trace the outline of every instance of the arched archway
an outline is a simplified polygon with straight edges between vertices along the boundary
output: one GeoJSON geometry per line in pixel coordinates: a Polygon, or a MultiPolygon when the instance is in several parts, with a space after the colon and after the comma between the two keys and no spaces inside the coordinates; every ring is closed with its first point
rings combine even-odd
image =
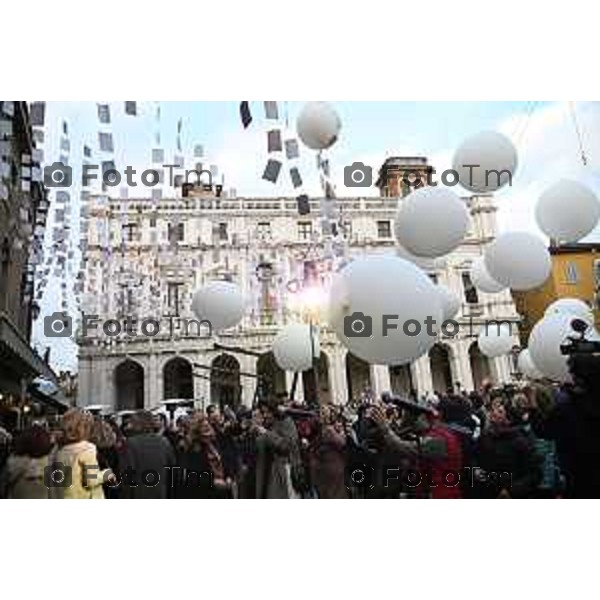
{"type": "Polygon", "coordinates": [[[194,390],[192,370],[192,366],[190,362],[184,358],[177,356],[167,361],[163,368],[163,399],[194,399],[194,390]]]}
{"type": "Polygon", "coordinates": [[[210,375],[211,403],[219,405],[222,409],[228,405],[235,409],[240,404],[241,396],[240,371],[240,366],[238,361],[234,356],[224,353],[218,356],[212,361],[210,375]]]}
{"type": "Polygon", "coordinates": [[[393,393],[405,397],[411,397],[414,391],[410,364],[405,364],[403,365],[395,365],[389,367],[390,382],[390,386],[393,393]]]}
{"type": "Polygon", "coordinates": [[[286,388],[286,378],[285,371],[280,368],[276,362],[273,352],[270,351],[263,354],[257,359],[256,366],[256,373],[260,378],[263,387],[262,392],[264,396],[274,396],[288,392],[286,388]]]}
{"type": "Polygon", "coordinates": [[[473,342],[469,348],[469,358],[474,387],[476,390],[481,388],[485,380],[490,380],[492,379],[490,366],[488,358],[482,354],[477,342],[473,342]]]}
{"type": "Polygon", "coordinates": [[[433,390],[439,394],[445,394],[449,391],[453,391],[453,385],[450,358],[450,349],[447,345],[437,343],[432,348],[429,353],[433,390]]]}
{"type": "Polygon", "coordinates": [[[115,406],[117,411],[128,410],[140,410],[144,408],[144,369],[140,364],[130,359],[128,359],[118,364],[114,371],[114,377],[115,395],[116,399],[115,406]]]}
{"type": "Polygon", "coordinates": [[[371,390],[370,364],[348,352],[346,356],[346,375],[349,401],[355,401],[359,400],[362,394],[367,391],[371,390]]]}
{"type": "MultiPolygon", "coordinates": [[[[317,363],[318,383],[319,391],[318,395],[320,404],[327,404],[332,402],[329,378],[329,359],[325,353],[321,352],[317,363]]],[[[316,396],[316,384],[314,367],[309,370],[302,372],[302,379],[305,402],[311,403],[316,396]]]]}

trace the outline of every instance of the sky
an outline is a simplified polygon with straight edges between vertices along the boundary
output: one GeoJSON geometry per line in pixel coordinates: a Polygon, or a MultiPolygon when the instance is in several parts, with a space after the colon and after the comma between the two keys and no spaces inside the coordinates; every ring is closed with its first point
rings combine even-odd
{"type": "MultiPolygon", "coordinates": [[[[340,116],[342,125],[338,142],[327,152],[338,197],[377,195],[377,188],[346,188],[343,184],[343,169],[357,160],[371,166],[374,176],[387,156],[425,156],[438,172],[451,167],[453,152],[467,137],[485,130],[498,130],[511,138],[517,150],[519,163],[511,186],[497,192],[499,230],[525,230],[543,236],[535,224],[534,211],[536,200],[545,188],[561,178],[574,178],[586,183],[600,193],[600,102],[331,102],[340,116]],[[577,129],[581,135],[588,165],[582,165],[577,129]]],[[[246,130],[241,126],[238,102],[163,102],[139,101],[137,116],[125,115],[124,102],[110,102],[112,126],[100,126],[100,130],[113,132],[116,164],[120,170],[129,165],[138,170],[137,181],[142,170],[152,167],[151,152],[152,148],[164,148],[167,163],[176,155],[186,156],[186,168],[192,168],[196,161],[216,165],[227,189],[235,189],[238,196],[297,196],[284,166],[276,185],[261,179],[268,156],[266,131],[275,126],[284,127],[284,140],[295,135],[295,121],[304,103],[279,101],[280,123],[265,120],[262,102],[250,102],[254,120],[246,130]],[[194,159],[192,152],[196,144],[203,144],[206,159],[194,159]],[[176,149],[177,125],[181,119],[182,153],[176,149]],[[155,141],[159,132],[160,144],[155,141]]],[[[77,202],[84,143],[94,149],[93,163],[110,158],[99,151],[97,102],[49,102],[46,114],[46,164],[58,159],[62,122],[67,121],[71,146],[70,159],[76,184],[72,189],[74,215],[80,214],[77,202]]],[[[308,194],[321,196],[314,151],[301,146],[298,166],[308,194]]],[[[39,328],[45,315],[58,309],[58,281],[48,285],[40,316],[34,328],[34,341],[41,346],[49,344],[39,328]]],[[[52,363],[57,368],[76,369],[76,348],[68,339],[53,342],[52,363]]],[[[150,196],[141,185],[128,195],[150,196]]],[[[600,239],[599,230],[586,239],[600,239]]]]}

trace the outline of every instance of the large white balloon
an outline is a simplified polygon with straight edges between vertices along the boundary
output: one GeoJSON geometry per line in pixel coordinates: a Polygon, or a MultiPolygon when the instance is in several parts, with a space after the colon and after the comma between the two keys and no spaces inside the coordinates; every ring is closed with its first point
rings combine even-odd
{"type": "Polygon", "coordinates": [[[485,326],[481,331],[478,338],[478,344],[482,354],[488,357],[496,357],[501,356],[510,352],[514,344],[509,324],[504,324],[500,325],[491,323],[485,326]]]}
{"type": "Polygon", "coordinates": [[[308,370],[313,366],[313,357],[320,357],[320,348],[318,330],[313,326],[311,335],[311,325],[294,323],[286,326],[277,334],[273,344],[273,353],[276,361],[279,367],[284,370],[298,372],[308,370]]]}
{"type": "Polygon", "coordinates": [[[507,288],[493,279],[489,274],[486,269],[483,257],[479,257],[473,261],[471,269],[471,281],[476,288],[486,293],[497,293],[507,288]]]}
{"type": "Polygon", "coordinates": [[[553,239],[562,242],[576,242],[590,233],[596,226],[600,217],[600,204],[594,193],[587,186],[572,180],[561,180],[545,191],[540,197],[537,204],[535,213],[537,222],[541,230],[553,239]]]}
{"type": "Polygon", "coordinates": [[[459,312],[461,305],[461,298],[448,287],[442,284],[437,284],[435,287],[438,292],[442,310],[442,320],[445,321],[454,317],[459,312]]]}
{"type": "Polygon", "coordinates": [[[430,186],[416,189],[405,197],[399,204],[395,222],[395,234],[399,244],[411,253],[421,257],[438,257],[449,253],[461,244],[467,232],[469,221],[469,214],[465,202],[447,188],[430,186]]]}
{"type": "Polygon", "coordinates": [[[517,231],[501,233],[485,250],[485,266],[489,275],[499,283],[516,290],[529,290],[542,285],[547,279],[551,271],[551,259],[550,254],[541,239],[529,233],[517,231]]]}
{"type": "Polygon", "coordinates": [[[523,349],[519,355],[517,363],[519,371],[527,377],[531,379],[539,379],[543,377],[542,373],[538,370],[533,361],[531,357],[529,349],[523,349]]]}
{"type": "Polygon", "coordinates": [[[212,329],[217,331],[237,325],[242,319],[245,308],[245,299],[239,287],[234,283],[226,281],[214,281],[202,287],[195,292],[192,299],[192,310],[199,320],[205,319],[210,321],[212,329]]]}
{"type": "Polygon", "coordinates": [[[438,258],[431,258],[416,256],[397,243],[396,248],[396,255],[413,263],[420,268],[426,271],[432,271],[442,269],[444,269],[446,265],[446,259],[442,257],[438,258]]]}
{"type": "Polygon", "coordinates": [[[332,284],[330,296],[329,323],[343,344],[355,355],[370,363],[399,365],[410,362],[427,352],[435,342],[442,314],[438,291],[428,276],[413,263],[394,256],[370,256],[356,259],[343,268],[332,284]],[[384,315],[395,315],[387,319],[386,335],[384,335],[384,315]]]}
{"type": "Polygon", "coordinates": [[[578,298],[561,298],[550,304],[545,311],[545,316],[561,313],[571,314],[590,322],[593,322],[594,318],[592,308],[585,302],[578,298]]]}
{"type": "Polygon", "coordinates": [[[512,180],[518,165],[516,149],[510,140],[504,135],[494,131],[485,131],[471,137],[464,141],[454,154],[453,161],[453,169],[458,172],[461,185],[468,190],[477,193],[484,193],[496,191],[508,183],[512,184],[512,180]],[[469,165],[478,165],[470,168],[469,165]]]}
{"type": "Polygon", "coordinates": [[[570,377],[567,365],[567,356],[561,353],[560,346],[568,342],[568,336],[580,337],[572,328],[571,324],[574,319],[581,318],[575,315],[566,313],[555,313],[542,318],[532,329],[529,339],[529,351],[534,364],[542,374],[549,378],[561,381],[568,381],[570,377]]]}
{"type": "Polygon", "coordinates": [[[336,142],[341,128],[341,121],[335,109],[328,102],[308,102],[302,109],[297,120],[297,128],[298,134],[303,143],[311,149],[320,150],[328,148],[336,142]]]}

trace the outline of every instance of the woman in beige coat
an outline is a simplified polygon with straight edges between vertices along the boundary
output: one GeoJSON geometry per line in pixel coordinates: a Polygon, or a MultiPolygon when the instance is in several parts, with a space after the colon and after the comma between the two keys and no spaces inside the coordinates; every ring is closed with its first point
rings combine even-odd
{"type": "Polygon", "coordinates": [[[107,481],[114,482],[114,475],[110,469],[100,469],[98,465],[96,446],[88,441],[93,423],[92,415],[78,409],[70,409],[63,417],[63,445],[56,453],[53,460],[52,497],[71,499],[104,499],[103,483],[107,481]]]}

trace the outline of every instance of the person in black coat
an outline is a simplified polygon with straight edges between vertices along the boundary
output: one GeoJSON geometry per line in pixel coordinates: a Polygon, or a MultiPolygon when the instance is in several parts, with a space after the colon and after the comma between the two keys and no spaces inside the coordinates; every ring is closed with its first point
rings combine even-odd
{"type": "Polygon", "coordinates": [[[569,358],[569,365],[574,384],[562,389],[567,393],[557,402],[540,432],[545,438],[555,440],[561,470],[565,477],[566,496],[570,498],[600,498],[600,357],[584,354],[575,354],[569,358]]]}
{"type": "Polygon", "coordinates": [[[133,416],[131,434],[127,439],[120,457],[120,468],[122,497],[138,499],[157,499],[166,498],[171,495],[172,488],[171,484],[172,470],[176,463],[175,454],[171,445],[167,439],[158,433],[158,423],[152,414],[147,411],[141,411],[133,416]]]}
{"type": "Polygon", "coordinates": [[[479,491],[479,495],[490,498],[506,497],[515,498],[524,498],[533,497],[542,475],[540,460],[535,451],[534,441],[529,433],[521,426],[515,426],[509,420],[503,403],[499,400],[494,400],[489,415],[489,424],[481,437],[477,459],[478,466],[485,472],[479,491]]]}

